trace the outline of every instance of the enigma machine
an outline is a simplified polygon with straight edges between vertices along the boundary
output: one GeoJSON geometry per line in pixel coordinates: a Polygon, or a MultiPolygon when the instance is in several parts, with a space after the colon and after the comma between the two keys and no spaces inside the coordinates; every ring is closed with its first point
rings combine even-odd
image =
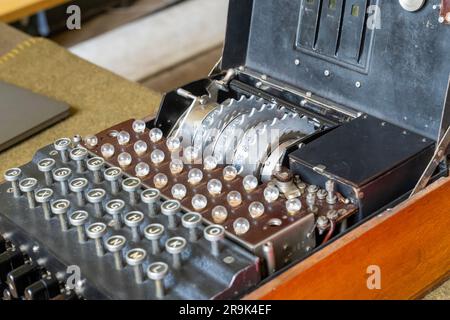
{"type": "MultiPolygon", "coordinates": [[[[144,120],[132,119],[98,133],[84,137],[62,138],[36,152],[31,162],[6,171],[0,189],[0,285],[4,299],[236,299],[250,296],[263,287],[273,288],[294,269],[307,263],[312,264],[331,246],[337,247],[349,233],[363,229],[381,214],[402,205],[426,186],[447,176],[446,154],[450,138],[448,89],[450,69],[450,2],[434,0],[230,0],[224,57],[208,77],[165,94],[156,118],[144,120]]],[[[315,271],[313,265],[308,279],[327,276],[331,283],[339,278],[332,266],[315,271]]],[[[375,241],[346,263],[349,268],[363,258],[375,241]]],[[[396,237],[395,229],[382,238],[396,237]]],[[[443,237],[444,245],[448,253],[448,237],[443,237]]]]}

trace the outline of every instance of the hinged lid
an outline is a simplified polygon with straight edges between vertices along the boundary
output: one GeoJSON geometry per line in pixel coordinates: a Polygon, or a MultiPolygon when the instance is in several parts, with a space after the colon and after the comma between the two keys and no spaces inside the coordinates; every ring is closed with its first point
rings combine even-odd
{"type": "Polygon", "coordinates": [[[450,26],[439,22],[439,9],[433,8],[434,1],[427,1],[418,11],[408,11],[400,4],[410,0],[275,0],[230,0],[227,34],[222,65],[223,69],[242,66],[297,88],[310,91],[319,96],[374,116],[436,140],[438,137],[450,73],[450,26]]]}

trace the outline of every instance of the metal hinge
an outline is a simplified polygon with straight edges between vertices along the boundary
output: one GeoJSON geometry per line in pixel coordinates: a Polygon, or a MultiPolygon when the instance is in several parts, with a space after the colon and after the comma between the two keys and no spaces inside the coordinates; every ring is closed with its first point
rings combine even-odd
{"type": "Polygon", "coordinates": [[[436,169],[439,165],[446,157],[446,152],[450,144],[450,127],[448,127],[440,141],[437,146],[433,156],[427,167],[415,187],[410,196],[410,198],[426,187],[436,169]]]}

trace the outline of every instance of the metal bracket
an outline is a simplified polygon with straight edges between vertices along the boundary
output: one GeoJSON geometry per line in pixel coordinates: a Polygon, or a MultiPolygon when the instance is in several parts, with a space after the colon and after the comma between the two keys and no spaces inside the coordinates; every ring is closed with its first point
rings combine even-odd
{"type": "Polygon", "coordinates": [[[434,154],[430,162],[419,180],[419,181],[412,192],[410,198],[426,187],[434,172],[441,162],[445,159],[446,155],[446,151],[447,151],[450,144],[450,127],[448,127],[439,143],[438,144],[434,154]]]}

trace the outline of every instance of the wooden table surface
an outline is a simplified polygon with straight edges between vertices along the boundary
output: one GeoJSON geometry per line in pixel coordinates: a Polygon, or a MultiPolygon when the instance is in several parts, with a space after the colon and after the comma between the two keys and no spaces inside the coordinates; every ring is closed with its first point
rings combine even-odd
{"type": "Polygon", "coordinates": [[[40,11],[44,10],[49,9],[58,5],[68,2],[68,0],[0,0],[0,21],[3,22],[10,23],[35,14],[40,11]]]}

